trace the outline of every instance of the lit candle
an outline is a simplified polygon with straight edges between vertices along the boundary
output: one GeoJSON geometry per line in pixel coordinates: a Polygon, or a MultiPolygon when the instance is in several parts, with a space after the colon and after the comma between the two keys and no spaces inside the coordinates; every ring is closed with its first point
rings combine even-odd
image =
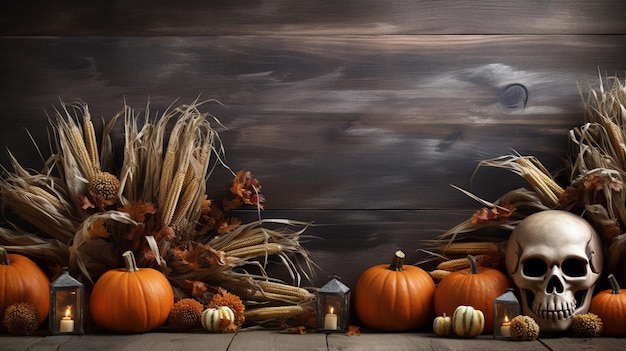
{"type": "Polygon", "coordinates": [[[324,329],[327,330],[336,330],[337,328],[337,315],[333,313],[334,311],[333,307],[330,307],[330,309],[329,313],[325,315],[324,322],[324,329]]]}
{"type": "Polygon", "coordinates": [[[68,306],[66,310],[65,315],[60,321],[60,332],[63,333],[69,333],[74,331],[74,321],[71,319],[70,314],[71,306],[68,306]]]}
{"type": "Polygon", "coordinates": [[[508,316],[505,316],[504,322],[500,328],[500,332],[502,336],[506,337],[510,337],[511,336],[510,329],[510,323],[508,319],[508,316]]]}

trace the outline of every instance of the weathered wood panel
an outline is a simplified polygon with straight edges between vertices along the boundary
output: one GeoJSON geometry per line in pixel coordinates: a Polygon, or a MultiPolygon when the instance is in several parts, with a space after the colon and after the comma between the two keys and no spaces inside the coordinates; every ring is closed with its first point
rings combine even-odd
{"type": "MultiPolygon", "coordinates": [[[[306,233],[320,238],[305,243],[320,270],[311,285],[320,286],[329,274],[338,274],[352,287],[361,272],[372,265],[387,262],[392,252],[400,248],[408,254],[407,263],[418,262],[423,241],[434,237],[469,216],[477,205],[449,186],[457,183],[490,201],[523,182],[507,172],[483,169],[471,185],[469,180],[478,161],[513,151],[537,156],[551,169],[557,169],[567,149],[566,130],[581,123],[582,107],[578,87],[597,81],[597,74],[622,75],[626,72],[626,22],[622,20],[626,5],[623,1],[460,1],[315,1],[305,2],[275,1],[189,1],[172,6],[166,1],[92,2],[88,4],[65,1],[37,4],[9,0],[0,4],[0,149],[10,148],[25,165],[38,168],[41,163],[24,127],[45,151],[47,112],[61,100],[81,99],[90,104],[93,116],[107,118],[121,109],[124,100],[139,110],[150,100],[152,110],[163,110],[177,97],[182,104],[200,97],[221,101],[205,105],[228,127],[221,134],[231,168],[249,168],[261,181],[268,201],[264,218],[285,218],[316,222],[306,233]]],[[[37,349],[54,348],[67,342],[68,349],[81,344],[111,346],[126,342],[124,336],[114,336],[108,342],[82,337],[14,340],[12,344],[37,349]]],[[[206,340],[165,334],[153,339],[148,334],[137,339],[148,345],[153,340],[194,346],[206,340]]],[[[216,197],[229,186],[230,175],[221,169],[211,179],[208,192],[216,197]]],[[[429,345],[436,349],[440,342],[405,336],[399,350],[429,345]]],[[[349,348],[344,341],[368,344],[367,338],[354,339],[336,335],[337,349],[349,348]]],[[[440,347],[454,349],[466,344],[453,339],[440,347]]],[[[282,336],[266,340],[276,345],[284,343],[282,336]]],[[[271,272],[288,277],[280,268],[271,266],[271,272]]],[[[121,142],[121,126],[117,126],[116,143],[121,142]]],[[[7,165],[7,155],[1,155],[0,164],[7,165]]],[[[567,344],[552,342],[554,350],[567,344]]],[[[537,343],[521,344],[532,349],[537,343]]]]}
{"type": "Polygon", "coordinates": [[[311,333],[304,335],[287,334],[277,331],[242,331],[235,334],[212,334],[199,331],[191,333],[173,333],[163,332],[127,335],[102,334],[77,336],[20,337],[1,335],[0,342],[3,351],[72,350],[117,350],[121,351],[166,350],[240,351],[245,350],[326,350],[330,351],[367,350],[395,351],[410,350],[499,350],[510,349],[523,351],[538,350],[623,350],[626,346],[626,341],[622,338],[594,338],[590,339],[576,338],[541,338],[537,341],[517,342],[506,340],[494,340],[490,335],[483,335],[475,339],[447,338],[436,337],[431,333],[372,333],[364,332],[359,336],[347,336],[343,334],[323,334],[311,333]]]}
{"type": "Polygon", "coordinates": [[[20,337],[4,335],[0,337],[0,344],[3,351],[15,351],[82,350],[105,351],[116,350],[121,351],[125,350],[146,351],[175,350],[196,350],[217,351],[228,350],[232,340],[236,334],[213,334],[200,331],[183,333],[177,332],[157,332],[141,334],[130,334],[126,335],[116,334],[94,334],[71,336],[67,335],[53,336],[36,336],[20,337]]]}
{"type": "Polygon", "coordinates": [[[542,338],[541,341],[549,350],[558,351],[571,351],[594,350],[622,350],[626,349],[626,343],[624,338],[614,338],[610,337],[596,338],[557,337],[551,338],[542,338]]]}
{"type": "MultiPolygon", "coordinates": [[[[581,123],[582,105],[578,89],[596,81],[598,72],[613,74],[626,71],[624,36],[363,36],[207,37],[197,38],[175,37],[137,38],[126,37],[6,38],[0,40],[2,128],[0,132],[1,148],[10,147],[21,160],[36,166],[36,153],[22,128],[28,128],[37,141],[46,140],[44,108],[49,110],[58,98],[68,101],[79,98],[89,103],[94,116],[110,117],[121,108],[123,100],[141,110],[150,98],[153,110],[162,110],[178,96],[183,103],[200,96],[221,101],[206,106],[229,128],[221,134],[227,151],[227,162],[235,169],[246,167],[261,179],[270,209],[404,209],[468,208],[475,205],[449,186],[450,182],[469,189],[471,173],[479,160],[512,152],[537,155],[553,169],[559,167],[566,150],[566,130],[581,123]],[[517,83],[528,91],[526,106],[515,92],[517,83]]],[[[473,185],[478,194],[490,200],[513,187],[517,178],[504,172],[491,173],[481,170],[473,185]]],[[[226,187],[230,179],[226,171],[217,173],[209,189],[214,194],[226,187]]]]}
{"type": "Polygon", "coordinates": [[[354,1],[309,1],[303,2],[283,0],[245,1],[180,1],[173,7],[170,1],[136,0],[119,2],[103,1],[91,1],[87,3],[72,1],[37,2],[13,0],[4,0],[0,8],[0,35],[194,35],[301,34],[313,35],[326,34],[540,34],[606,34],[623,33],[626,26],[622,16],[626,9],[624,2],[619,0],[603,1],[539,1],[490,1],[418,1],[406,0],[378,1],[374,0],[354,1]]]}
{"type": "Polygon", "coordinates": [[[292,350],[309,350],[314,351],[327,350],[326,334],[322,333],[310,333],[305,335],[295,334],[290,334],[278,332],[262,333],[263,337],[259,339],[259,332],[255,331],[245,332],[246,331],[237,333],[237,334],[230,345],[229,349],[241,351],[274,350],[278,351],[283,350],[287,351],[292,350]]]}
{"type": "MultiPolygon", "coordinates": [[[[373,265],[390,263],[395,251],[399,249],[404,251],[406,255],[405,264],[413,264],[428,259],[428,255],[417,250],[426,246],[424,241],[445,232],[452,223],[458,223],[466,219],[472,213],[467,211],[419,210],[335,210],[301,211],[287,210],[279,211],[271,210],[263,213],[263,218],[288,218],[304,222],[313,221],[313,225],[305,230],[304,246],[317,265],[316,274],[312,282],[302,280],[302,286],[321,286],[327,282],[329,275],[338,275],[347,286],[354,287],[361,272],[373,265]]],[[[267,268],[271,275],[292,282],[289,273],[280,265],[271,262],[267,268]]],[[[242,220],[253,220],[255,215],[242,213],[242,220]]],[[[426,263],[419,265],[426,269],[433,269],[433,264],[426,263]]]]}
{"type": "Polygon", "coordinates": [[[482,335],[474,339],[465,339],[453,337],[449,338],[445,338],[437,337],[432,334],[399,333],[383,334],[373,334],[363,333],[358,337],[349,337],[339,334],[328,334],[328,351],[372,350],[383,351],[410,351],[435,350],[439,351],[466,350],[501,350],[512,349],[521,351],[532,350],[546,350],[545,346],[539,341],[523,342],[512,344],[511,340],[494,340],[490,335],[482,335]]]}

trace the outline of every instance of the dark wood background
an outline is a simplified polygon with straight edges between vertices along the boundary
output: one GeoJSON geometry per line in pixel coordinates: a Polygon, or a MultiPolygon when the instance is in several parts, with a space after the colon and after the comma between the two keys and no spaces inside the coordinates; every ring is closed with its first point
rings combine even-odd
{"type": "MultiPolygon", "coordinates": [[[[234,169],[248,168],[260,179],[267,202],[263,218],[288,218],[316,223],[306,232],[319,238],[305,243],[321,270],[312,284],[319,286],[333,273],[343,277],[345,283],[352,287],[362,271],[372,265],[388,262],[396,248],[406,251],[408,264],[420,260],[424,240],[433,238],[470,216],[479,205],[451,187],[454,183],[490,201],[525,183],[507,171],[482,169],[470,180],[478,161],[514,152],[539,157],[550,170],[558,170],[567,154],[567,130],[583,122],[580,91],[597,82],[599,74],[626,77],[626,4],[622,1],[249,1],[59,1],[41,2],[4,0],[0,6],[0,162],[7,166],[6,147],[25,164],[39,169],[41,163],[25,129],[45,148],[47,137],[47,114],[61,101],[87,101],[93,116],[107,119],[122,108],[124,101],[140,111],[149,100],[152,111],[163,110],[175,99],[184,104],[199,97],[222,102],[204,106],[227,127],[221,133],[229,165],[234,169]]],[[[231,177],[220,170],[210,179],[209,192],[216,195],[228,187],[231,177]]]]}

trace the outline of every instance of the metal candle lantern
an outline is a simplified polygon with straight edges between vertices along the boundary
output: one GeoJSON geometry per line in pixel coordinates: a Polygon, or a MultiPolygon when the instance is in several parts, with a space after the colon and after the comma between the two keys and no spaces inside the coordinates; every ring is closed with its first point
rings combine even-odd
{"type": "Polygon", "coordinates": [[[331,276],[332,278],[329,282],[319,289],[317,293],[317,307],[316,312],[317,330],[327,332],[343,332],[347,331],[348,327],[350,300],[350,289],[345,285],[339,281],[340,278],[336,276],[331,276]]]}
{"type": "Polygon", "coordinates": [[[66,267],[63,272],[55,281],[50,284],[49,328],[52,335],[67,334],[83,334],[84,285],[70,276],[66,267]]]}
{"type": "Polygon", "coordinates": [[[510,331],[510,320],[515,317],[521,314],[521,307],[517,298],[512,289],[508,289],[510,290],[496,298],[493,303],[493,338],[507,338],[511,336],[510,331]]]}

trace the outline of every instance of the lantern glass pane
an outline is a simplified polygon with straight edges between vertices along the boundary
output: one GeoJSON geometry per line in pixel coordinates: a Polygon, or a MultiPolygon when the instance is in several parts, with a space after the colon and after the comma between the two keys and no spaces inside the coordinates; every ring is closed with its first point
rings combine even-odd
{"type": "Polygon", "coordinates": [[[521,307],[518,301],[512,292],[505,294],[495,300],[493,308],[494,318],[493,334],[494,338],[506,338],[510,337],[510,320],[521,314],[521,307]]]}
{"type": "Polygon", "coordinates": [[[77,316],[77,312],[82,308],[76,289],[64,289],[54,291],[55,315],[52,321],[54,323],[53,330],[60,332],[75,332],[75,328],[77,316]],[[61,331],[61,324],[63,320],[63,328],[61,331]]]}
{"type": "Polygon", "coordinates": [[[349,314],[350,298],[350,289],[338,280],[338,277],[334,276],[334,278],[318,290],[317,295],[317,308],[316,313],[317,325],[317,330],[329,332],[338,332],[347,331],[349,314]]]}
{"type": "Polygon", "coordinates": [[[62,273],[60,277],[50,285],[50,303],[49,328],[53,335],[60,334],[83,334],[84,287],[81,283],[71,277],[66,271],[62,273]]]}

